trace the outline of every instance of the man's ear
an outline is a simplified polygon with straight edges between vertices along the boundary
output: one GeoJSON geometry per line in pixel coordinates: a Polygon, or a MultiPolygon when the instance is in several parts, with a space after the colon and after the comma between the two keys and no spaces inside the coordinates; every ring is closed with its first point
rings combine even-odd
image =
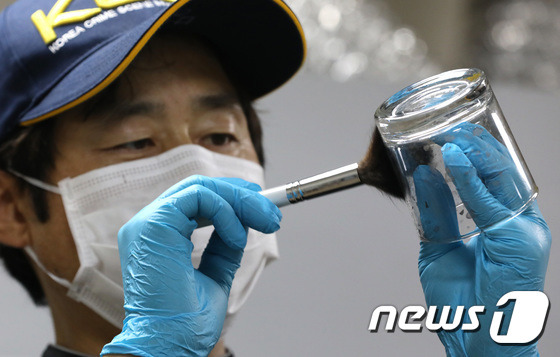
{"type": "Polygon", "coordinates": [[[26,246],[30,243],[30,236],[27,221],[24,214],[21,212],[19,203],[24,201],[24,192],[18,188],[17,179],[12,175],[4,171],[0,170],[0,243],[9,246],[17,248],[22,248],[26,246]]]}

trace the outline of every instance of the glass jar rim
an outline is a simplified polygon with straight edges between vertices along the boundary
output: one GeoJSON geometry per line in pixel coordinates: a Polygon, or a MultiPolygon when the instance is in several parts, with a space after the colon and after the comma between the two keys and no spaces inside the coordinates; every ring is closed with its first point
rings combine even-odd
{"type": "Polygon", "coordinates": [[[386,142],[408,140],[433,133],[452,123],[464,120],[466,115],[485,106],[492,96],[484,71],[476,68],[467,68],[448,71],[417,82],[403,89],[392,96],[380,105],[375,112],[375,118],[377,126],[386,142]]]}

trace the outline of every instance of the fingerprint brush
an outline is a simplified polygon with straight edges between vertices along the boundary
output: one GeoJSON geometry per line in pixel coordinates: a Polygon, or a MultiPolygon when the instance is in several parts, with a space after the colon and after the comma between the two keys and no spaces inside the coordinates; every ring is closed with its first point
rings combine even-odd
{"type": "Polygon", "coordinates": [[[300,180],[284,185],[264,190],[260,193],[280,207],[343,190],[363,184],[375,187],[397,198],[404,198],[404,192],[401,184],[392,166],[388,152],[378,131],[374,130],[368,151],[361,161],[300,180]]]}

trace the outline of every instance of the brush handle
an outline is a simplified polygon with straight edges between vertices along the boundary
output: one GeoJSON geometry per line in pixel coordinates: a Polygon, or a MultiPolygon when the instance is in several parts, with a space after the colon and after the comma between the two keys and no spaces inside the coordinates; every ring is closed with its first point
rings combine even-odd
{"type": "Polygon", "coordinates": [[[261,191],[262,195],[268,198],[279,207],[284,206],[327,194],[355,186],[361,183],[358,173],[358,163],[349,165],[307,178],[284,185],[261,191]]]}
{"type": "MultiPolygon", "coordinates": [[[[307,178],[290,183],[261,191],[260,194],[270,199],[276,206],[281,207],[328,194],[356,186],[362,183],[358,175],[358,163],[354,163],[307,178]]],[[[208,219],[197,219],[198,228],[204,227],[212,224],[208,219]]]]}

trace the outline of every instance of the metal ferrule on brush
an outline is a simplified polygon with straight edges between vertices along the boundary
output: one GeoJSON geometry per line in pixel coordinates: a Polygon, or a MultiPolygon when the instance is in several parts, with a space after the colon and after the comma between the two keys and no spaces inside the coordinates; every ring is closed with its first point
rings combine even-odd
{"type": "Polygon", "coordinates": [[[321,196],[330,193],[361,184],[358,174],[358,164],[355,163],[317,175],[281,186],[262,191],[261,194],[270,199],[279,206],[295,203],[312,198],[321,196]]]}

